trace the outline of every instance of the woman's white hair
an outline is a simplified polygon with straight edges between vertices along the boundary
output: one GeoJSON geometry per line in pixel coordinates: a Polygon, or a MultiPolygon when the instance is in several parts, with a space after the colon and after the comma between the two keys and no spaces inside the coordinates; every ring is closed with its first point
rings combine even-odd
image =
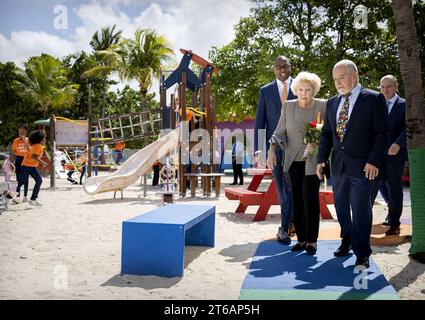
{"type": "Polygon", "coordinates": [[[313,96],[314,96],[319,92],[321,85],[321,79],[316,74],[308,72],[300,72],[292,82],[291,87],[292,93],[296,94],[298,87],[303,83],[309,83],[313,89],[313,96]]]}

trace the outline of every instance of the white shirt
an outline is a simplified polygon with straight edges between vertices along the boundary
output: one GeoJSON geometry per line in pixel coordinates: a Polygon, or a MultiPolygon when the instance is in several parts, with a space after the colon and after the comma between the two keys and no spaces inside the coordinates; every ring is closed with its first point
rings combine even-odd
{"type": "MultiPolygon", "coordinates": [[[[359,83],[357,86],[352,89],[350,97],[348,98],[349,102],[348,120],[349,120],[354,107],[356,101],[360,93],[361,87],[361,86],[359,83]]],[[[345,100],[345,96],[341,95],[340,94],[341,98],[337,109],[336,116],[336,124],[338,124],[338,122],[339,114],[341,110],[345,100]]]]}
{"type": "MultiPolygon", "coordinates": [[[[283,88],[283,82],[276,78],[276,80],[278,88],[280,99],[281,99],[283,88]]],[[[289,77],[288,78],[285,82],[286,87],[287,91],[287,95],[289,96],[290,85],[293,78],[289,77]]]]}
{"type": "Polygon", "coordinates": [[[237,140],[232,146],[232,156],[242,157],[244,154],[244,148],[243,144],[239,141],[237,140]]]}
{"type": "Polygon", "coordinates": [[[393,96],[390,100],[386,101],[388,108],[388,114],[390,114],[393,107],[399,96],[396,93],[395,96],[393,96]]]}

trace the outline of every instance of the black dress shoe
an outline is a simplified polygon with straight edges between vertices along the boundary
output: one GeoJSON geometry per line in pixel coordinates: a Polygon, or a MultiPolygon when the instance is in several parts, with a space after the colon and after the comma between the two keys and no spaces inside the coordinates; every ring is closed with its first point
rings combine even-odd
{"type": "Polygon", "coordinates": [[[387,216],[382,224],[386,226],[390,226],[391,225],[391,221],[389,217],[390,216],[387,216]]]}
{"type": "Polygon", "coordinates": [[[390,227],[385,233],[386,236],[397,235],[401,234],[400,233],[400,227],[398,226],[390,226],[390,227]]]}
{"type": "Polygon", "coordinates": [[[234,183],[230,183],[229,185],[237,185],[237,182],[232,182],[234,183]]]}
{"type": "Polygon", "coordinates": [[[355,264],[355,266],[363,266],[367,268],[369,268],[369,258],[367,257],[357,257],[355,264]]]}
{"type": "Polygon", "coordinates": [[[240,182],[239,185],[243,185],[243,182],[240,182]]]}
{"type": "Polygon", "coordinates": [[[306,243],[302,244],[301,245],[298,241],[291,249],[291,251],[295,252],[300,251],[302,251],[306,249],[306,243]]]}
{"type": "Polygon", "coordinates": [[[349,245],[341,244],[339,248],[334,252],[334,256],[335,256],[339,257],[348,255],[350,250],[351,250],[351,246],[349,245]]]}
{"type": "Polygon", "coordinates": [[[317,244],[313,245],[309,244],[308,246],[307,244],[305,249],[308,254],[312,255],[316,254],[317,250],[317,244]]]}

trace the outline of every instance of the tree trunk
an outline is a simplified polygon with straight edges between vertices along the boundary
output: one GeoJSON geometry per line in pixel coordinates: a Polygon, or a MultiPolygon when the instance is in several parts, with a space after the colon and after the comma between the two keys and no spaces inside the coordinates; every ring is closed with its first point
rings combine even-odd
{"type": "Polygon", "coordinates": [[[147,109],[147,97],[148,89],[141,85],[140,86],[141,103],[141,107],[143,111],[146,111],[147,109]]]}
{"type": "Polygon", "coordinates": [[[404,85],[406,98],[406,127],[409,158],[410,183],[411,187],[412,219],[413,231],[410,252],[412,257],[425,264],[425,160],[425,132],[424,128],[425,122],[425,105],[422,87],[421,72],[421,65],[419,57],[419,49],[411,1],[401,0],[392,0],[392,7],[394,14],[396,33],[400,56],[400,70],[404,85]]]}
{"type": "Polygon", "coordinates": [[[103,94],[102,101],[101,114],[100,118],[104,118],[105,117],[106,109],[106,82],[107,78],[105,77],[103,80],[103,94]]]}

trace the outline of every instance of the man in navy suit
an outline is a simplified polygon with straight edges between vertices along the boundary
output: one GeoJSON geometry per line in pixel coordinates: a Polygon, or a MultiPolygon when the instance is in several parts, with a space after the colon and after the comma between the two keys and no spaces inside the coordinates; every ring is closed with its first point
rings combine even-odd
{"type": "MultiPolygon", "coordinates": [[[[291,91],[290,86],[292,81],[291,74],[291,67],[289,59],[283,56],[279,56],[274,59],[273,69],[276,80],[262,87],[260,91],[258,106],[256,115],[254,144],[256,152],[260,151],[266,154],[270,145],[269,141],[271,138],[277,126],[281,114],[282,104],[285,100],[290,100],[298,98],[291,91]]],[[[292,221],[292,194],[288,175],[283,173],[282,160],[282,150],[277,146],[276,153],[276,162],[277,164],[273,170],[273,174],[276,185],[276,190],[279,198],[281,209],[281,226],[278,231],[277,239],[283,243],[290,244],[291,240],[288,235],[289,226],[292,221]]]]}
{"type": "Polygon", "coordinates": [[[323,169],[332,149],[331,170],[333,182],[334,201],[338,219],[341,229],[342,244],[334,253],[335,256],[346,256],[352,248],[357,258],[355,264],[359,266],[369,267],[369,257],[372,251],[370,245],[370,237],[372,225],[372,208],[370,199],[374,180],[379,175],[379,167],[383,160],[387,144],[388,127],[387,122],[387,109],[384,96],[380,93],[362,87],[359,83],[359,77],[357,67],[351,60],[342,60],[333,67],[333,77],[336,88],[339,94],[328,99],[325,121],[322,131],[317,156],[317,174],[319,179],[323,179],[323,169]],[[350,208],[352,212],[351,218],[350,208]]]}
{"type": "Polygon", "coordinates": [[[378,189],[383,183],[387,188],[389,193],[388,198],[388,214],[384,224],[391,226],[385,235],[396,235],[400,233],[400,217],[402,213],[403,205],[403,192],[401,179],[405,162],[408,158],[407,153],[405,115],[405,100],[397,95],[398,86],[397,79],[391,75],[386,75],[381,79],[380,84],[381,92],[385,97],[388,108],[388,117],[389,137],[382,169],[372,193],[372,206],[376,197],[378,189]]]}

